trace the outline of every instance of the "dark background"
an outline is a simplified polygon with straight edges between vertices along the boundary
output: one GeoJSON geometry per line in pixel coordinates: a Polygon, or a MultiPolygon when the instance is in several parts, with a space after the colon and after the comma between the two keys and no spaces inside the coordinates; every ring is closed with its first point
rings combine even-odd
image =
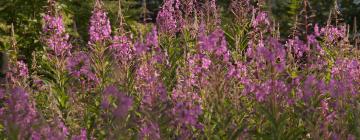
{"type": "MultiPolygon", "coordinates": [[[[7,50],[14,44],[19,48],[20,59],[24,59],[27,63],[31,64],[31,53],[38,49],[42,49],[42,45],[40,42],[42,20],[42,16],[46,8],[46,0],[0,0],[0,50],[3,52],[7,50]],[[11,34],[11,24],[14,28],[14,35],[11,34]],[[13,36],[13,38],[16,42],[11,41],[13,36]]],[[[88,36],[87,32],[89,19],[93,5],[94,0],[59,0],[58,9],[60,9],[65,20],[65,24],[68,26],[67,30],[71,35],[73,43],[78,46],[86,44],[88,36]]],[[[270,11],[272,17],[280,26],[281,36],[285,37],[290,34],[290,29],[294,26],[296,14],[297,16],[302,8],[302,0],[267,0],[264,8],[270,11]]],[[[122,8],[127,24],[131,24],[135,22],[153,22],[157,12],[162,4],[162,0],[121,0],[122,8]],[[146,20],[144,17],[144,11],[146,14],[146,20]],[[146,8],[144,5],[146,2],[146,8]]],[[[338,0],[337,3],[338,7],[335,8],[339,15],[339,19],[348,24],[352,25],[350,30],[354,31],[354,20],[357,15],[357,23],[360,23],[360,0],[338,0]]],[[[334,0],[310,0],[311,6],[311,14],[315,15],[311,20],[321,25],[325,24],[329,16],[331,9],[334,9],[334,0]]],[[[117,0],[104,0],[105,6],[109,14],[109,16],[113,25],[117,24],[118,2],[117,0]]],[[[217,2],[220,7],[223,14],[226,14],[231,0],[218,0],[217,2]]]]}

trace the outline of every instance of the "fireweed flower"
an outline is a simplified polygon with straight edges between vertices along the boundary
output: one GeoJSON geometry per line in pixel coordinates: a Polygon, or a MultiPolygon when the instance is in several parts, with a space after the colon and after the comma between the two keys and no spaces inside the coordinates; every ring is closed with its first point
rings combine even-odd
{"type": "Polygon", "coordinates": [[[17,65],[19,69],[19,76],[23,77],[27,77],[29,74],[29,72],[26,64],[22,61],[18,61],[17,64],[17,65]]]}
{"type": "Polygon", "coordinates": [[[72,45],[68,42],[69,38],[69,35],[66,33],[62,18],[60,15],[54,15],[49,13],[47,14],[43,17],[44,21],[45,25],[44,23],[43,30],[44,36],[43,38],[46,45],[53,51],[54,55],[59,56],[67,55],[72,47],[72,45]]]}
{"type": "Polygon", "coordinates": [[[156,28],[153,28],[152,32],[149,33],[146,37],[145,43],[137,42],[135,45],[135,50],[137,54],[137,57],[144,59],[143,61],[136,71],[137,87],[143,94],[143,103],[148,105],[151,106],[155,103],[157,99],[155,98],[158,98],[162,100],[166,99],[166,91],[165,87],[162,83],[160,76],[160,74],[156,68],[155,66],[163,63],[165,55],[159,46],[158,42],[158,38],[156,28]],[[150,54],[150,58],[146,59],[145,56],[150,54]]]}
{"type": "Polygon", "coordinates": [[[322,38],[325,36],[320,35],[318,27],[314,28],[314,34],[312,34],[306,35],[306,41],[300,40],[298,36],[293,37],[292,39],[288,39],[288,40],[285,45],[289,50],[287,50],[294,54],[294,56],[296,63],[300,63],[299,62],[303,64],[303,66],[309,67],[310,70],[322,70],[326,69],[327,62],[328,61],[324,60],[326,52],[325,51],[320,44],[321,43],[317,40],[322,38]]]}
{"type": "Polygon", "coordinates": [[[69,135],[68,129],[64,124],[63,122],[59,122],[60,133],[61,132],[63,133],[61,134],[68,135],[69,135]]]}
{"type": "Polygon", "coordinates": [[[245,95],[253,91],[254,89],[254,87],[252,83],[252,79],[249,77],[250,75],[247,68],[246,64],[240,61],[239,61],[234,64],[228,66],[228,70],[227,75],[228,78],[233,78],[237,80],[240,84],[244,86],[243,89],[242,93],[246,94],[245,95]]]}
{"type": "Polygon", "coordinates": [[[281,80],[276,77],[258,76],[259,72],[263,72],[272,74],[277,75],[285,71],[286,65],[286,52],[285,48],[277,39],[270,37],[262,39],[258,40],[257,43],[251,42],[251,46],[248,48],[246,56],[249,57],[245,67],[240,65],[242,69],[240,72],[247,75],[248,78],[243,78],[243,83],[242,81],[244,87],[243,92],[245,94],[254,93],[255,97],[258,102],[262,102],[266,101],[271,94],[277,98],[285,99],[287,103],[291,102],[289,99],[288,94],[289,88],[288,84],[281,80]],[[248,71],[246,73],[245,70],[247,67],[248,71]]]}
{"type": "Polygon", "coordinates": [[[256,86],[255,93],[256,99],[258,102],[262,102],[266,100],[271,95],[275,96],[277,98],[281,98],[285,97],[286,99],[287,94],[289,89],[287,84],[285,82],[278,80],[270,80],[266,81],[257,85],[256,86]]]}
{"type": "Polygon", "coordinates": [[[141,126],[139,135],[140,139],[155,139],[153,140],[158,139],[162,138],[160,136],[160,132],[158,124],[152,122],[146,121],[143,124],[142,122],[142,126],[141,126]]]}
{"type": "MultiPolygon", "coordinates": [[[[193,19],[190,18],[194,18],[193,14],[195,14],[195,7],[196,9],[195,5],[197,4],[196,0],[181,0],[181,5],[178,7],[183,8],[185,19],[187,23],[187,24],[191,24],[193,19]]],[[[178,2],[180,0],[176,1],[178,2]]]]}
{"type": "Polygon", "coordinates": [[[148,50],[149,50],[151,49],[147,47],[144,43],[140,42],[135,42],[134,47],[135,54],[138,56],[142,56],[145,55],[148,50]]]}
{"type": "Polygon", "coordinates": [[[88,55],[84,52],[79,52],[75,54],[67,59],[67,65],[66,67],[69,72],[71,76],[76,77],[74,78],[84,79],[89,82],[94,82],[96,83],[98,81],[90,65],[90,59],[88,55]]]}
{"type": "Polygon", "coordinates": [[[198,48],[196,53],[190,55],[187,61],[189,66],[191,83],[194,85],[199,87],[199,88],[204,86],[208,84],[207,79],[211,71],[211,66],[213,65],[217,65],[222,64],[220,65],[226,66],[230,65],[230,53],[228,49],[227,48],[227,43],[225,39],[223,31],[219,29],[217,29],[213,32],[208,35],[206,35],[205,30],[205,25],[201,23],[201,27],[199,31],[198,38],[198,48]]]}
{"type": "Polygon", "coordinates": [[[278,73],[284,71],[285,67],[286,55],[285,47],[276,39],[274,38],[270,38],[269,41],[270,48],[272,52],[268,58],[272,65],[278,73]]]}
{"type": "Polygon", "coordinates": [[[337,39],[340,39],[345,37],[346,35],[346,26],[337,27],[331,26],[327,26],[322,28],[321,29],[320,33],[324,36],[325,40],[329,43],[335,43],[337,39]]]}
{"type": "MultiPolygon", "coordinates": [[[[199,79],[200,77],[198,76],[202,76],[199,74],[202,73],[203,66],[202,68],[201,63],[201,55],[196,54],[194,55],[189,56],[188,61],[189,68],[190,72],[190,76],[191,82],[194,86],[200,87],[200,81],[203,81],[199,79]]],[[[205,74],[204,72],[203,74],[205,74]]]]}
{"type": "Polygon", "coordinates": [[[301,40],[300,40],[298,36],[294,37],[293,39],[289,39],[286,43],[286,47],[291,48],[292,52],[293,50],[295,54],[297,57],[302,57],[304,54],[305,53],[309,51],[311,49],[301,40]]]}
{"type": "Polygon", "coordinates": [[[157,28],[155,27],[153,27],[152,31],[146,35],[145,42],[141,42],[139,41],[135,43],[135,52],[138,58],[139,57],[143,57],[147,55],[148,54],[150,54],[152,58],[151,59],[155,60],[157,64],[158,63],[163,63],[165,59],[164,59],[166,56],[164,52],[162,50],[159,45],[158,39],[158,35],[157,28]]]}
{"type": "Polygon", "coordinates": [[[124,36],[114,36],[112,40],[112,45],[110,45],[110,49],[112,52],[112,53],[117,61],[121,63],[119,64],[127,64],[133,57],[133,49],[131,47],[131,42],[128,37],[124,36]]]}
{"type": "MultiPolygon", "coordinates": [[[[215,58],[225,63],[228,63],[230,59],[230,52],[227,47],[227,43],[225,38],[224,33],[221,29],[217,29],[208,35],[206,35],[204,26],[202,23],[202,26],[201,26],[198,38],[199,50],[201,54],[206,54],[210,55],[213,54],[217,57],[215,58]]],[[[209,62],[204,62],[207,63],[211,63],[209,62]]]]}
{"type": "Polygon", "coordinates": [[[302,96],[303,100],[308,101],[313,97],[315,93],[320,93],[316,91],[319,89],[318,88],[322,86],[318,85],[324,83],[320,80],[317,80],[315,76],[311,75],[307,77],[304,82],[303,85],[302,93],[300,93],[302,96]]]}
{"type": "Polygon", "coordinates": [[[11,90],[11,93],[5,101],[5,108],[1,108],[2,112],[0,116],[0,121],[3,125],[5,129],[6,133],[12,134],[16,134],[18,139],[24,139],[28,137],[33,133],[34,133],[34,129],[33,126],[38,124],[39,122],[38,115],[32,103],[29,99],[29,95],[28,94],[24,89],[20,88],[15,88],[11,90]]]}
{"type": "Polygon", "coordinates": [[[210,10],[212,13],[214,17],[215,21],[215,25],[219,25],[221,21],[220,22],[220,18],[218,13],[216,4],[216,0],[210,0],[210,10]]]}
{"type": "Polygon", "coordinates": [[[323,115],[325,122],[323,123],[327,123],[329,124],[333,123],[334,119],[335,120],[336,115],[335,113],[337,112],[331,111],[331,106],[329,105],[329,101],[327,100],[321,100],[321,109],[322,117],[323,115]]]}
{"type": "Polygon", "coordinates": [[[320,45],[319,41],[317,40],[315,35],[311,34],[312,35],[308,35],[307,38],[307,42],[308,46],[310,46],[311,49],[311,45],[314,49],[312,50],[316,52],[315,53],[322,55],[326,54],[325,53],[325,52],[321,46],[320,45]]]}
{"type": "Polygon", "coordinates": [[[101,43],[101,44],[111,39],[111,29],[110,22],[107,16],[107,13],[103,10],[102,5],[100,0],[96,0],[96,3],[92,12],[92,15],[90,19],[89,32],[89,36],[90,36],[89,40],[89,44],[91,44],[93,45],[97,43],[101,43]]]}
{"type": "Polygon", "coordinates": [[[147,34],[146,38],[146,42],[145,43],[146,47],[149,52],[148,53],[152,54],[152,60],[150,60],[155,62],[153,63],[164,64],[165,66],[166,62],[165,61],[166,55],[162,50],[159,45],[158,38],[158,34],[156,26],[155,28],[154,26],[151,32],[147,34]]]}
{"type": "Polygon", "coordinates": [[[322,132],[323,132],[325,137],[330,137],[331,133],[330,134],[331,130],[329,130],[329,126],[330,126],[335,123],[334,122],[336,118],[336,112],[331,110],[329,103],[329,101],[328,101],[324,99],[322,100],[321,101],[321,116],[323,120],[322,125],[322,132]]]}
{"type": "Polygon", "coordinates": [[[328,92],[328,86],[325,81],[316,77],[316,75],[306,75],[302,76],[299,76],[293,79],[291,86],[294,90],[295,92],[294,96],[292,98],[293,101],[299,101],[303,102],[308,103],[315,97],[322,96],[326,95],[328,92]]]}
{"type": "Polygon", "coordinates": [[[245,23],[243,22],[249,20],[249,14],[247,13],[251,13],[251,9],[252,7],[250,3],[250,0],[231,0],[230,7],[231,12],[236,16],[236,21],[238,21],[240,23],[245,23]]]}
{"type": "Polygon", "coordinates": [[[165,0],[164,3],[164,4],[158,14],[156,19],[159,29],[160,33],[161,32],[167,33],[172,35],[178,31],[177,20],[175,14],[175,7],[174,9],[175,0],[165,0]]]}
{"type": "Polygon", "coordinates": [[[104,91],[101,105],[103,109],[111,111],[115,117],[122,118],[125,116],[131,107],[133,103],[132,104],[132,99],[128,97],[122,93],[118,91],[118,89],[114,86],[108,86],[110,87],[106,87],[104,91]],[[116,104],[116,107],[113,107],[112,104],[111,99],[115,99],[114,100],[116,104]]]}
{"type": "Polygon", "coordinates": [[[87,140],[87,134],[86,129],[81,129],[80,135],[74,136],[73,135],[72,140],[87,140]]]}
{"type": "Polygon", "coordinates": [[[358,86],[360,83],[360,64],[358,60],[345,59],[341,59],[336,61],[334,66],[331,71],[332,76],[329,85],[329,90],[332,96],[336,97],[343,96],[347,94],[354,95],[358,94],[360,89],[358,86]]]}
{"type": "Polygon", "coordinates": [[[53,139],[58,140],[63,139],[67,139],[69,135],[69,131],[67,127],[59,118],[57,118],[54,120],[46,126],[40,131],[42,135],[44,135],[46,139],[53,139]]]}
{"type": "Polygon", "coordinates": [[[188,62],[190,74],[190,82],[196,87],[200,88],[206,86],[208,83],[208,79],[210,71],[209,69],[212,63],[212,62],[209,57],[203,54],[191,54],[188,59],[188,62]]]}
{"type": "Polygon", "coordinates": [[[10,67],[11,71],[7,72],[6,75],[6,76],[12,83],[16,83],[20,82],[29,78],[29,71],[27,65],[24,61],[20,60],[21,61],[17,61],[14,65],[10,67]]]}
{"type": "Polygon", "coordinates": [[[69,133],[68,134],[67,127],[66,129],[64,125],[63,127],[65,128],[62,128],[60,123],[58,122],[55,124],[50,123],[49,125],[45,124],[40,127],[38,126],[35,127],[39,127],[37,131],[33,131],[33,133],[31,135],[31,139],[34,140],[48,139],[55,140],[59,140],[66,139],[69,133]]]}
{"type": "Polygon", "coordinates": [[[274,68],[275,72],[280,73],[284,71],[285,67],[286,55],[286,51],[283,45],[279,43],[277,39],[273,38],[268,38],[266,41],[260,40],[258,45],[249,47],[247,54],[248,58],[250,58],[252,63],[260,70],[265,70],[269,68],[274,68]],[[265,45],[264,42],[268,42],[265,45]]]}
{"type": "MultiPolygon", "coordinates": [[[[142,98],[140,102],[140,107],[142,111],[147,112],[146,114],[152,114],[155,110],[153,109],[157,108],[168,100],[166,88],[161,79],[160,73],[158,71],[157,66],[164,64],[165,56],[158,44],[158,39],[157,32],[156,28],[152,28],[154,29],[149,33],[147,35],[144,43],[140,42],[135,43],[135,49],[138,60],[139,59],[140,63],[136,70],[135,75],[135,88],[140,94],[142,98]]],[[[141,139],[160,139],[160,135],[158,123],[155,121],[146,120],[148,118],[145,114],[145,118],[142,122],[140,127],[140,131],[139,135],[141,139]]]]}
{"type": "Polygon", "coordinates": [[[158,48],[159,47],[158,36],[157,28],[155,27],[153,27],[151,32],[146,35],[146,45],[151,48],[151,47],[156,48],[158,48]]]}
{"type": "Polygon", "coordinates": [[[195,1],[198,2],[195,4],[199,4],[203,6],[199,7],[200,10],[199,11],[200,16],[199,18],[206,21],[207,22],[204,22],[206,25],[219,26],[221,22],[221,18],[220,20],[218,11],[219,12],[216,5],[216,0],[208,0],[203,3],[203,4],[199,2],[195,1]]]}
{"type": "Polygon", "coordinates": [[[38,140],[45,139],[58,140],[67,139],[69,135],[68,128],[64,125],[65,124],[58,119],[56,119],[51,122],[47,124],[42,125],[38,130],[33,133],[31,137],[33,138],[31,139],[38,140]]]}
{"type": "Polygon", "coordinates": [[[174,119],[172,123],[174,123],[175,127],[176,128],[180,130],[180,137],[183,139],[188,139],[192,137],[192,131],[190,128],[194,127],[195,128],[200,128],[202,127],[200,123],[199,124],[198,119],[202,113],[201,104],[201,99],[198,95],[198,93],[192,91],[191,81],[190,77],[185,79],[179,80],[179,81],[176,87],[173,91],[171,98],[174,105],[174,106],[171,111],[174,119]]]}
{"type": "Polygon", "coordinates": [[[250,56],[254,54],[253,51],[255,51],[256,46],[260,46],[264,44],[264,41],[266,41],[268,37],[267,35],[272,33],[275,32],[271,26],[271,22],[270,21],[267,13],[255,8],[252,10],[252,14],[251,25],[252,29],[249,33],[250,37],[250,39],[248,43],[248,49],[246,53],[246,55],[250,55],[250,56]]]}
{"type": "Polygon", "coordinates": [[[225,63],[227,63],[229,61],[230,57],[230,53],[228,49],[227,48],[227,44],[223,31],[220,29],[216,29],[215,31],[211,33],[208,37],[207,43],[208,47],[215,49],[211,51],[221,60],[225,63]],[[215,44],[210,44],[213,43],[215,44]]]}
{"type": "Polygon", "coordinates": [[[251,23],[252,27],[256,29],[257,28],[259,28],[257,27],[263,25],[267,26],[270,26],[270,21],[269,21],[267,13],[260,11],[258,11],[258,12],[254,9],[253,13],[255,17],[253,18],[251,23]]]}
{"type": "MultiPolygon", "coordinates": [[[[152,50],[152,48],[156,45],[158,45],[157,37],[157,33],[153,34],[155,33],[148,33],[147,37],[146,38],[145,43],[140,41],[135,42],[134,47],[134,49],[136,56],[141,57],[147,55],[145,54],[152,50]]],[[[156,32],[156,30],[154,29],[152,30],[156,32]]]]}
{"type": "MultiPolygon", "coordinates": [[[[195,29],[197,25],[196,18],[197,14],[198,14],[195,10],[195,6],[201,4],[195,0],[166,0],[160,11],[157,16],[157,24],[159,28],[159,32],[164,33],[171,35],[176,35],[174,34],[178,32],[185,28],[188,29],[195,29]]],[[[214,11],[216,11],[216,7],[214,4],[213,6],[215,9],[214,11]]],[[[217,16],[215,19],[219,19],[217,16]]],[[[208,10],[212,8],[207,9],[208,10]]],[[[214,3],[213,1],[212,4],[214,3]]],[[[210,14],[213,15],[215,14],[210,14]]]]}
{"type": "Polygon", "coordinates": [[[145,108],[150,109],[160,103],[165,101],[167,99],[166,90],[166,89],[162,82],[160,77],[160,73],[158,72],[154,66],[156,64],[154,60],[150,60],[143,62],[136,72],[136,87],[139,92],[142,93],[142,98],[141,105],[145,108]]]}

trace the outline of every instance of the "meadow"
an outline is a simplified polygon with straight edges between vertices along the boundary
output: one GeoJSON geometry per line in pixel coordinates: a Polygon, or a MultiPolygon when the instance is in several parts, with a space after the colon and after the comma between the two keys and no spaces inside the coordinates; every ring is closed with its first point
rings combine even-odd
{"type": "MultiPolygon", "coordinates": [[[[327,139],[338,140],[360,140],[360,53],[359,38],[354,37],[356,26],[343,23],[334,4],[325,23],[319,23],[313,20],[311,3],[307,0],[299,0],[299,12],[293,22],[287,36],[281,35],[280,23],[272,18],[263,1],[245,0],[231,0],[225,15],[215,0],[164,0],[153,22],[148,22],[145,16],[142,22],[127,22],[120,7],[115,20],[111,20],[102,0],[94,0],[89,22],[80,24],[87,24],[87,39],[82,39],[69,30],[69,20],[57,0],[48,0],[45,12],[41,16],[41,25],[37,42],[43,46],[32,52],[26,61],[20,53],[17,37],[13,34],[9,38],[8,47],[2,51],[6,53],[7,59],[5,74],[1,80],[0,97],[0,139],[11,140],[43,140],[132,139],[158,140],[163,139],[186,140],[205,139],[244,140],[251,139],[268,140],[327,139]]],[[[8,30],[15,31],[14,26],[10,26],[8,30]]]]}

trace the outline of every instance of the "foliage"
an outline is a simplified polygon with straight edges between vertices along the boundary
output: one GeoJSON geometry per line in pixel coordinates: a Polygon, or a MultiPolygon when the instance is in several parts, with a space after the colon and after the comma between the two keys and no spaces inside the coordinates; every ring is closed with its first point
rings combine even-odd
{"type": "Polygon", "coordinates": [[[360,139],[360,133],[360,56],[356,32],[350,33],[350,27],[337,10],[348,10],[336,7],[355,5],[359,3],[331,3],[327,1],[292,0],[288,2],[280,1],[273,3],[263,0],[206,0],[202,1],[188,0],[140,1],[65,0],[31,1],[13,0],[9,3],[3,2],[0,15],[1,49],[8,56],[5,67],[0,90],[0,139],[168,139],[360,139]],[[315,9],[314,5],[332,9],[315,9]]]}

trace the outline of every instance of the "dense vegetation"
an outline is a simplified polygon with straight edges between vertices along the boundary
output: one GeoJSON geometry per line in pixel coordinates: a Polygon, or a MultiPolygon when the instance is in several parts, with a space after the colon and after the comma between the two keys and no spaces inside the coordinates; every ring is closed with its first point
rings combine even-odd
{"type": "Polygon", "coordinates": [[[166,0],[162,1],[148,0],[139,1],[125,0],[118,1],[52,0],[9,0],[0,2],[0,39],[2,55],[0,98],[0,139],[146,139],[322,139],[345,139],[354,140],[360,138],[360,45],[356,15],[360,10],[359,1],[297,0],[286,1],[256,0],[166,0]]]}

